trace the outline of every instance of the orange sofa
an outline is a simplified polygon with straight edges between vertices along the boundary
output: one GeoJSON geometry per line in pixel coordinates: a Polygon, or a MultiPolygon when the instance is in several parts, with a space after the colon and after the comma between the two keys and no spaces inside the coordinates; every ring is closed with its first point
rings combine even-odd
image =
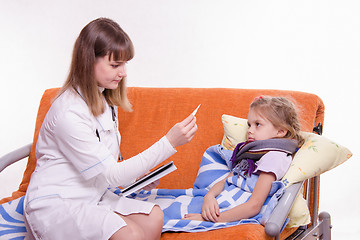
{"type": "MultiPolygon", "coordinates": [[[[324,105],[320,98],[313,94],[295,91],[215,88],[144,88],[130,87],[128,91],[129,98],[133,106],[133,112],[126,113],[119,110],[119,127],[122,137],[121,148],[122,154],[125,159],[137,154],[148,147],[163,136],[175,123],[184,119],[201,103],[201,107],[197,114],[198,132],[190,143],[178,148],[178,152],[169,159],[173,161],[178,169],[174,172],[161,179],[159,188],[182,189],[192,187],[204,152],[208,147],[220,143],[224,134],[221,118],[222,114],[226,114],[244,118],[247,118],[248,107],[255,97],[261,95],[278,95],[290,97],[295,101],[300,111],[300,117],[303,131],[312,132],[314,127],[323,122],[324,116],[324,105]]],[[[263,239],[274,239],[265,233],[264,225],[245,224],[239,226],[199,233],[163,233],[162,239],[263,239]]],[[[41,100],[37,116],[33,143],[25,172],[18,190],[10,197],[1,200],[0,204],[13,200],[24,195],[31,175],[35,167],[36,162],[35,153],[35,145],[41,124],[51,104],[52,98],[56,95],[58,88],[46,90],[41,100]]],[[[281,234],[279,239],[285,239],[297,229],[286,228],[281,234]]],[[[317,215],[317,208],[309,213],[317,215]]],[[[318,203],[318,199],[310,199],[310,204],[314,201],[318,203]]]]}

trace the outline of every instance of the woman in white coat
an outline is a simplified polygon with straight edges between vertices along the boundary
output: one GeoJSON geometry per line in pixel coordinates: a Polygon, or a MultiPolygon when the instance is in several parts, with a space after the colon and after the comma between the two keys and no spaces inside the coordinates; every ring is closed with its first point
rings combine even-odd
{"type": "Polygon", "coordinates": [[[175,148],[190,141],[197,130],[195,117],[191,115],[170,129],[168,133],[152,146],[143,152],[127,160],[118,162],[120,156],[120,135],[118,131],[117,105],[127,111],[132,111],[126,93],[126,62],[133,58],[134,52],[131,40],[118,24],[108,18],[98,18],[84,27],[75,43],[69,75],[63,87],[47,113],[40,131],[36,148],[37,166],[31,177],[25,199],[24,212],[29,239],[49,239],[53,240],[76,239],[110,240],[127,239],[160,239],[164,214],[159,207],[151,203],[120,197],[108,190],[108,186],[127,186],[149,170],[175,153],[175,148]]]}

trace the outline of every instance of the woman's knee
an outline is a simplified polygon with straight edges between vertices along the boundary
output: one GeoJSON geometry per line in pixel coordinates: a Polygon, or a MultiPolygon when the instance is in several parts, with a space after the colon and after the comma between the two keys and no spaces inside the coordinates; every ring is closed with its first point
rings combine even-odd
{"type": "Polygon", "coordinates": [[[137,228],[132,228],[130,232],[129,230],[128,233],[126,235],[126,239],[129,240],[146,240],[144,231],[140,228],[136,227],[137,228]]]}
{"type": "Polygon", "coordinates": [[[152,220],[154,225],[157,225],[161,227],[162,229],[164,217],[164,213],[163,212],[159,206],[155,205],[152,210],[150,214],[151,220],[152,220]]]}
{"type": "Polygon", "coordinates": [[[145,235],[144,231],[140,227],[135,224],[134,224],[127,222],[127,225],[123,227],[113,234],[109,240],[145,240],[145,235]]]}

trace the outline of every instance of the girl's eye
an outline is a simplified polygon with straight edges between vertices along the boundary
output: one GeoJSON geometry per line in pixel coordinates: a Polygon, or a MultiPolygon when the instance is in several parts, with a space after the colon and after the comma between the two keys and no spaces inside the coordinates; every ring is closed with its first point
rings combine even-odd
{"type": "Polygon", "coordinates": [[[259,127],[262,125],[260,123],[256,123],[256,126],[259,127]]]}
{"type": "Polygon", "coordinates": [[[110,65],[114,68],[120,67],[119,66],[119,65],[110,65]]]}

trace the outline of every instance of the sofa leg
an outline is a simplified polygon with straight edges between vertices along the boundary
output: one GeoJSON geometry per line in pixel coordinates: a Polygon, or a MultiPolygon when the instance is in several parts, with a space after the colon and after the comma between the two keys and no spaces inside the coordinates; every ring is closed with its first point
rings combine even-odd
{"type": "Polygon", "coordinates": [[[319,221],[317,222],[307,229],[302,233],[295,238],[295,239],[308,240],[331,240],[331,227],[332,229],[330,214],[326,212],[321,212],[319,215],[319,221]]]}
{"type": "Polygon", "coordinates": [[[331,221],[331,217],[329,213],[325,212],[321,212],[319,215],[319,221],[322,222],[322,226],[321,224],[322,230],[322,237],[321,239],[327,240],[331,240],[331,227],[332,229],[331,221]]]}

